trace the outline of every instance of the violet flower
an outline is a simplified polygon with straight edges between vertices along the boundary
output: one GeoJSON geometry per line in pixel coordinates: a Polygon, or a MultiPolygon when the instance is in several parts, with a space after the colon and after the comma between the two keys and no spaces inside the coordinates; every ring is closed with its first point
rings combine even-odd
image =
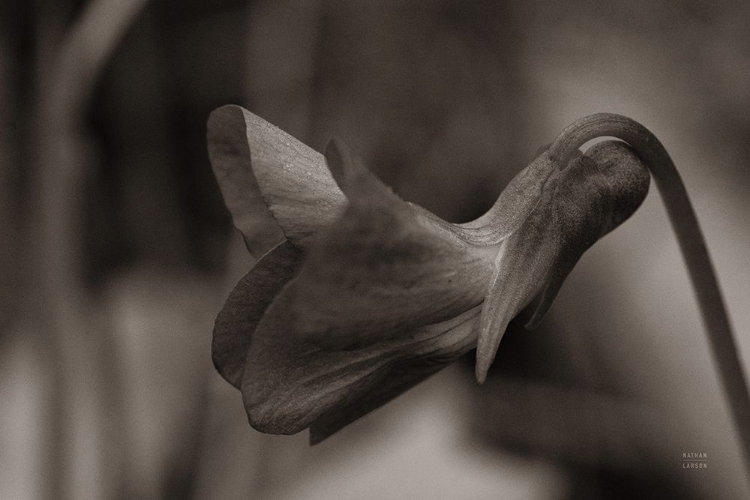
{"type": "Polygon", "coordinates": [[[626,144],[616,141],[601,142],[563,165],[544,151],[512,180],[486,215],[466,224],[452,224],[399,197],[363,166],[362,162],[339,141],[330,141],[324,157],[241,107],[227,106],[215,110],[209,119],[208,138],[210,158],[226,204],[251,253],[260,259],[232,292],[216,320],[212,349],[214,363],[221,375],[241,391],[251,426],[265,433],[292,434],[310,427],[313,444],[390,400],[476,347],[478,380],[483,381],[509,321],[532,302],[531,327],[541,321],[570,271],[587,248],[630,216],[645,198],[649,184],[649,171],[626,144]]]}

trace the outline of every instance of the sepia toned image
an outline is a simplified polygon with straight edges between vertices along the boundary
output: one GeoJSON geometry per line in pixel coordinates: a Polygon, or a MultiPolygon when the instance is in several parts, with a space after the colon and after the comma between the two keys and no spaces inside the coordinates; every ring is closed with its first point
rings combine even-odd
{"type": "Polygon", "coordinates": [[[750,499],[750,134],[750,3],[738,0],[661,2],[390,0],[216,0],[207,2],[163,0],[7,1],[0,8],[0,499],[409,500],[750,499]]]}

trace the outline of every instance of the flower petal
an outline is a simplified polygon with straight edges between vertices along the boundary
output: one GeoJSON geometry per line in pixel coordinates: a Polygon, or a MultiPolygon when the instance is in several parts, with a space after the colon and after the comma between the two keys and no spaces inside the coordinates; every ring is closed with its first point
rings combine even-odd
{"type": "Polygon", "coordinates": [[[246,245],[251,254],[258,258],[285,239],[281,230],[262,198],[258,184],[253,173],[242,107],[229,105],[216,109],[210,115],[207,126],[207,137],[209,158],[226,206],[229,210],[235,226],[242,234],[246,245]]]}
{"type": "Polygon", "coordinates": [[[487,244],[495,244],[505,239],[516,231],[526,220],[541,200],[543,187],[555,168],[544,150],[533,162],[514,177],[502,192],[497,200],[488,212],[473,221],[462,224],[458,224],[466,238],[473,242],[487,244]]]}
{"type": "MultiPolygon", "coordinates": [[[[248,356],[242,386],[243,398],[251,425],[259,431],[276,434],[294,434],[312,425],[311,442],[316,443],[365,414],[370,412],[437,371],[474,347],[476,335],[475,324],[478,313],[476,309],[460,317],[440,324],[418,328],[396,339],[373,343],[351,350],[332,349],[293,335],[283,334],[284,320],[283,315],[271,314],[263,319],[262,324],[254,336],[248,356]],[[262,328],[268,322],[282,322],[276,327],[262,328]]],[[[271,308],[279,307],[275,301],[271,308]]]]}
{"type": "Polygon", "coordinates": [[[508,323],[539,291],[558,251],[558,233],[552,227],[554,213],[552,201],[559,176],[556,172],[548,182],[540,202],[523,225],[504,242],[495,262],[495,269],[492,275],[482,309],[477,349],[476,373],[478,381],[482,383],[493,360],[508,323]]]}
{"type": "Polygon", "coordinates": [[[250,339],[265,311],[282,288],[293,276],[302,263],[302,253],[285,240],[263,256],[248,273],[234,288],[216,319],[213,332],[212,349],[212,358],[217,371],[230,383],[240,389],[250,339]]]}
{"type": "MultiPolygon", "coordinates": [[[[581,256],[593,243],[615,228],[631,216],[644,200],[648,192],[650,176],[647,168],[631,148],[621,141],[605,141],[595,145],[586,152],[585,156],[595,161],[589,168],[596,167],[598,174],[592,171],[588,176],[588,182],[581,181],[581,187],[586,191],[574,196],[570,193],[556,200],[558,212],[564,214],[566,229],[561,251],[542,292],[534,314],[527,324],[526,328],[534,328],[539,324],[551,306],[565,279],[581,256]],[[588,207],[574,206],[573,198],[585,199],[588,203],[588,207]],[[590,214],[600,215],[598,222],[590,214]]],[[[562,180],[564,190],[573,191],[581,172],[572,172],[562,180]]]]}
{"type": "Polygon", "coordinates": [[[599,239],[630,216],[644,199],[648,191],[649,177],[647,169],[627,145],[617,141],[608,141],[596,145],[566,168],[555,173],[545,186],[541,201],[521,228],[505,242],[492,277],[480,320],[476,370],[478,380],[483,381],[494,358],[508,322],[541,291],[540,301],[528,326],[536,325],[550,307],[564,280],[585,251],[599,239]]]}
{"type": "Polygon", "coordinates": [[[429,331],[428,337],[439,339],[439,343],[423,345],[416,357],[394,363],[387,376],[372,389],[348,405],[337,407],[318,418],[310,427],[310,438],[311,444],[319,443],[352,422],[378,408],[439,371],[457,359],[475,346],[479,314],[482,309],[478,306],[457,317],[439,324],[422,327],[423,331],[429,331]],[[425,348],[430,349],[428,354],[425,348]]]}
{"type": "Polygon", "coordinates": [[[272,302],[255,331],[245,363],[242,385],[243,397],[251,424],[263,432],[293,434],[315,423],[314,440],[320,439],[396,396],[473,347],[476,335],[473,328],[492,263],[492,249],[473,247],[447,229],[428,220],[379,181],[341,144],[333,141],[327,150],[332,171],[351,201],[340,219],[317,238],[296,278],[289,282],[272,302]],[[473,314],[460,315],[473,307],[473,314]]]}
{"type": "Polygon", "coordinates": [[[334,142],[329,149],[330,162],[334,171],[340,168],[353,180],[349,193],[350,203],[343,215],[332,227],[323,232],[296,279],[281,293],[288,306],[285,314],[287,326],[298,335],[315,338],[319,342],[340,347],[379,339],[396,337],[412,328],[449,319],[482,302],[496,249],[469,245],[445,227],[433,223],[397,196],[365,169],[347,160],[354,157],[334,142]]]}
{"type": "Polygon", "coordinates": [[[315,233],[334,222],[345,205],[346,199],[333,180],[325,164],[323,156],[281,130],[239,106],[230,105],[219,108],[211,114],[208,124],[209,156],[226,204],[232,215],[235,226],[241,231],[251,252],[258,257],[286,238],[303,251],[307,249],[315,233]]]}
{"type": "Polygon", "coordinates": [[[243,109],[244,120],[247,130],[247,138],[252,159],[252,167],[264,200],[285,235],[295,246],[304,251],[308,250],[316,234],[333,223],[339,216],[346,204],[346,198],[334,181],[322,155],[266,121],[243,109]]]}

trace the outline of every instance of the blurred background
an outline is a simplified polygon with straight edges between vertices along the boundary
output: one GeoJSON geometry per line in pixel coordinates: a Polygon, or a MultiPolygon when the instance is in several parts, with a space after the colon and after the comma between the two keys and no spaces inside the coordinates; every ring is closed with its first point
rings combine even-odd
{"type": "Polygon", "coordinates": [[[253,263],[225,210],[205,152],[205,121],[212,108],[238,103],[320,151],[334,134],[353,147],[373,170],[402,196],[452,221],[468,221],[486,210],[509,180],[568,123],[590,113],[608,111],[630,115],[659,136],[680,169],[705,232],[744,359],[750,357],[750,47],[750,3],[741,0],[649,2],[541,1],[143,0],[40,0],[0,5],[0,498],[431,499],[750,498],[750,489],[684,266],[655,187],[634,217],[589,250],[568,279],[544,325],[531,332],[512,324],[487,384],[475,386],[471,356],[317,446],[308,448],[306,435],[283,437],[261,435],[248,426],[239,393],[217,376],[209,360],[212,322],[229,291],[253,263]],[[683,453],[707,453],[707,469],[683,469],[683,453]]]}

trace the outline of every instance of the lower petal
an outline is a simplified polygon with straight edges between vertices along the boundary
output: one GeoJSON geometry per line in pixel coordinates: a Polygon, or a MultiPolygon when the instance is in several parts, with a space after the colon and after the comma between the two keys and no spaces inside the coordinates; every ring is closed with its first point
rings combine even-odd
{"type": "Polygon", "coordinates": [[[258,330],[248,354],[242,385],[243,398],[251,425],[262,432],[277,434],[294,434],[310,426],[312,443],[318,442],[355,420],[384,404],[439,370],[475,346],[476,334],[475,324],[479,312],[478,306],[453,320],[417,329],[397,340],[379,342],[362,348],[347,350],[330,349],[290,335],[266,335],[271,329],[258,330]]]}
{"type": "Polygon", "coordinates": [[[422,346],[423,354],[419,357],[396,362],[381,381],[368,392],[349,405],[337,407],[318,418],[310,427],[310,444],[317,444],[361,417],[380,407],[428,378],[450,364],[476,345],[477,322],[481,308],[477,306],[458,317],[440,324],[422,328],[427,337],[440,337],[439,341],[433,345],[422,346]]]}
{"type": "Polygon", "coordinates": [[[246,276],[242,278],[232,291],[215,321],[212,344],[212,358],[217,371],[230,383],[239,389],[241,383],[247,352],[251,337],[267,308],[286,283],[290,281],[302,263],[302,253],[286,240],[271,250],[259,260],[246,276]]]}

